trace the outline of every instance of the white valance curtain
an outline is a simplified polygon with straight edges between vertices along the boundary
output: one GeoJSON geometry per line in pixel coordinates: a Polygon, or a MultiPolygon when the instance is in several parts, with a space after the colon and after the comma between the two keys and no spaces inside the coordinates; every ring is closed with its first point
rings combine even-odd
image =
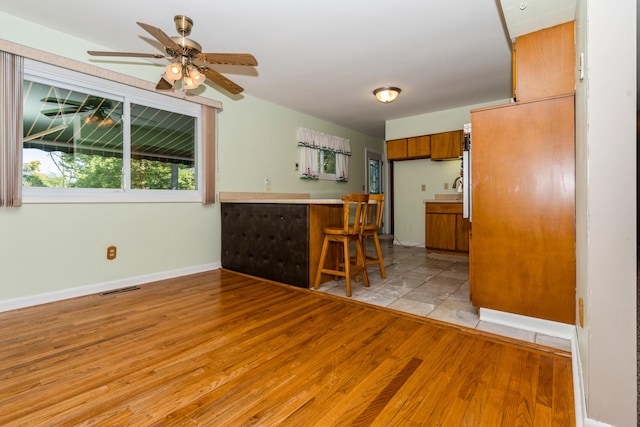
{"type": "Polygon", "coordinates": [[[305,128],[299,127],[297,131],[298,144],[300,147],[299,175],[301,179],[310,179],[315,180],[319,179],[320,169],[320,151],[323,150],[335,153],[336,165],[336,180],[345,182],[348,181],[348,157],[351,155],[350,140],[305,128]]]}
{"type": "Polygon", "coordinates": [[[23,57],[0,50],[0,207],[17,207],[22,205],[22,105],[24,62],[23,57]]]}

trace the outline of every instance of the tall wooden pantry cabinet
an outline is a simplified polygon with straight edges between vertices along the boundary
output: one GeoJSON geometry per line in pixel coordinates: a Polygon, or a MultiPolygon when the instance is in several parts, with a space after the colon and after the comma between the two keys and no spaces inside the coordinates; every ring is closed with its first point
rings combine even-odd
{"type": "Polygon", "coordinates": [[[470,286],[472,303],[479,307],[575,325],[575,285],[576,281],[575,250],[575,219],[574,92],[575,54],[573,21],[563,24],[519,37],[514,44],[514,74],[516,103],[472,111],[471,174],[472,216],[470,238],[470,286]]]}
{"type": "Polygon", "coordinates": [[[575,322],[575,225],[574,96],[565,96],[478,110],[472,113],[472,216],[470,247],[470,278],[472,302],[475,306],[571,324],[575,322]]]}

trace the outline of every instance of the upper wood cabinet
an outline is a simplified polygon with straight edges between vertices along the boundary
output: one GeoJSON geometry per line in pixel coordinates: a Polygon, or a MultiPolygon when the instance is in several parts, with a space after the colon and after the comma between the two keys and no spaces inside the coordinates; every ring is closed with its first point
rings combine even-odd
{"type": "Polygon", "coordinates": [[[431,139],[430,135],[422,135],[424,136],[413,137],[407,138],[407,153],[409,158],[427,158],[431,156],[430,139],[431,139]]]}
{"type": "Polygon", "coordinates": [[[434,160],[457,159],[462,155],[464,134],[462,130],[457,131],[453,131],[434,134],[431,135],[431,159],[434,160]]]}
{"type": "Polygon", "coordinates": [[[513,96],[518,102],[534,100],[558,95],[575,93],[575,56],[574,23],[568,22],[518,37],[513,44],[513,96]]]}
{"type": "Polygon", "coordinates": [[[387,160],[402,160],[407,159],[407,138],[398,139],[392,140],[387,141],[387,160]]]}
{"type": "Polygon", "coordinates": [[[405,160],[430,158],[433,160],[458,159],[462,154],[464,134],[462,130],[458,130],[434,134],[390,140],[386,142],[387,146],[387,160],[405,160]]]}
{"type": "Polygon", "coordinates": [[[413,137],[391,140],[387,141],[387,156],[388,160],[403,160],[429,158],[431,153],[430,148],[430,135],[424,135],[422,136],[413,137]]]}

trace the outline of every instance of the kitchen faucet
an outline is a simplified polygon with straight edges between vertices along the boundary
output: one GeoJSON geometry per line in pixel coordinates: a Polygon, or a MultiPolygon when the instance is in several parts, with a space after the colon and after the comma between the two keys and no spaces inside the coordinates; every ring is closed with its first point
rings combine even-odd
{"type": "Polygon", "coordinates": [[[459,176],[457,177],[456,177],[453,183],[452,188],[456,189],[458,184],[461,179],[461,177],[459,176]]]}

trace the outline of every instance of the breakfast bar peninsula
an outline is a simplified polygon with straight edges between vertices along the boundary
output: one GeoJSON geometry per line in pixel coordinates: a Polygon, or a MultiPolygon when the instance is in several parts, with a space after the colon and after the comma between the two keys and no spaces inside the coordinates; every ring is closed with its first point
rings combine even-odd
{"type": "MultiPolygon", "coordinates": [[[[313,283],[317,271],[323,239],[323,226],[342,226],[343,202],[340,198],[334,199],[311,199],[308,193],[221,193],[218,198],[221,204],[221,260],[223,268],[299,287],[309,288],[313,283]]],[[[331,280],[333,276],[323,275],[322,282],[331,280]]],[[[330,260],[337,257],[329,255],[330,260]]]]}

